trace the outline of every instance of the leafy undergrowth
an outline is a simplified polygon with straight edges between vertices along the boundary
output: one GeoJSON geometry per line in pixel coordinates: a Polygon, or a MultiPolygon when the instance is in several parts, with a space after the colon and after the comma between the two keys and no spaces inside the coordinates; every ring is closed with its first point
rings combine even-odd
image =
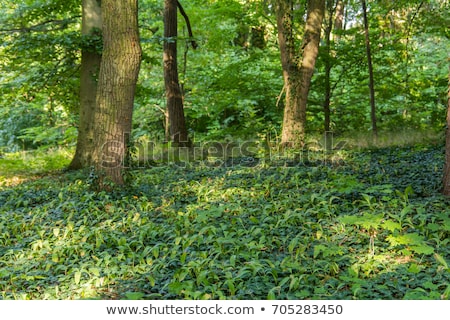
{"type": "Polygon", "coordinates": [[[38,178],[49,173],[55,172],[56,170],[61,169],[69,165],[71,152],[67,149],[62,148],[56,149],[50,149],[37,150],[32,152],[22,152],[8,153],[4,155],[0,155],[0,186],[9,186],[16,185],[32,178],[38,178]]]}
{"type": "Polygon", "coordinates": [[[86,175],[80,172],[49,176],[11,186],[0,186],[0,290],[2,299],[448,299],[450,294],[449,242],[450,224],[450,201],[439,195],[443,158],[442,147],[407,147],[342,153],[338,160],[256,162],[248,166],[248,159],[227,166],[171,165],[132,171],[133,183],[128,190],[111,194],[91,192],[86,175]]]}

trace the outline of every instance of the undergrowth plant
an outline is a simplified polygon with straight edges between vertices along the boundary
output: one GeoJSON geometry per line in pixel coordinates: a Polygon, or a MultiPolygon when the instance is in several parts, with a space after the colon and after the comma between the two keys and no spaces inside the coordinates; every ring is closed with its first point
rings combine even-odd
{"type": "MultiPolygon", "coordinates": [[[[184,167],[172,164],[131,171],[131,185],[127,189],[110,192],[93,192],[89,186],[87,173],[82,172],[53,174],[33,180],[0,184],[0,294],[2,299],[448,299],[450,292],[449,200],[440,196],[438,192],[442,154],[439,147],[417,148],[408,147],[348,152],[337,162],[327,161],[260,163],[250,166],[240,164],[212,167],[191,165],[184,167]]],[[[7,158],[0,160],[0,167],[15,165],[7,174],[11,177],[22,165],[7,158]]]]}

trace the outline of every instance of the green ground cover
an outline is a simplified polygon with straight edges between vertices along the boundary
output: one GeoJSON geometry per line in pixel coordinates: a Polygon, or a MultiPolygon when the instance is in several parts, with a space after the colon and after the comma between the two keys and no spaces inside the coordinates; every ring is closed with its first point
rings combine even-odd
{"type": "Polygon", "coordinates": [[[202,162],[164,165],[132,170],[130,174],[131,185],[125,190],[108,193],[92,191],[89,184],[91,177],[85,172],[66,173],[54,170],[67,164],[67,159],[59,153],[60,158],[41,162],[45,155],[29,159],[44,175],[26,175],[19,158],[6,155],[0,162],[1,175],[0,192],[0,298],[7,299],[394,299],[448,299],[450,294],[450,245],[450,201],[439,194],[444,154],[441,146],[424,146],[343,151],[328,156],[320,152],[296,159],[265,161],[246,157],[217,166],[202,162]]]}

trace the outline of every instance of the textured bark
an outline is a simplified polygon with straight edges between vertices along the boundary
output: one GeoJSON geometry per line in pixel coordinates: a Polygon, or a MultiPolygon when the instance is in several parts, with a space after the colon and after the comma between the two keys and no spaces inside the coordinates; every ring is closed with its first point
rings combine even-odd
{"type": "MultiPolygon", "coordinates": [[[[81,66],[80,87],[80,101],[79,116],[78,133],[76,151],[74,157],[69,165],[69,169],[74,170],[89,167],[92,163],[92,154],[94,146],[94,112],[96,105],[97,79],[101,61],[101,54],[96,51],[96,48],[82,48],[81,66]]],[[[87,36],[94,35],[100,31],[102,27],[101,10],[97,0],[83,0],[82,5],[82,35],[87,36]]]]}
{"type": "MultiPolygon", "coordinates": [[[[293,33],[293,5],[292,1],[281,0],[277,0],[275,9],[277,18],[278,39],[280,51],[285,91],[285,104],[284,108],[285,112],[285,116],[283,122],[283,133],[289,127],[294,131],[298,130],[303,131],[303,125],[299,128],[295,127],[297,123],[291,123],[291,117],[286,117],[286,112],[291,113],[295,112],[295,104],[297,103],[295,95],[295,87],[298,82],[299,76],[299,70],[295,60],[296,60],[295,47],[293,33]]],[[[282,143],[286,142],[284,139],[282,143]]]]}
{"type": "Polygon", "coordinates": [[[306,24],[301,49],[298,55],[294,59],[292,52],[292,8],[291,1],[287,1],[277,0],[277,25],[282,27],[279,31],[280,50],[282,55],[283,72],[285,81],[286,91],[286,102],[284,112],[283,125],[281,141],[282,145],[286,147],[298,148],[302,146],[304,142],[306,119],[306,114],[307,100],[312,77],[318,53],[321,29],[325,8],[325,0],[309,0],[308,4],[306,24]],[[286,40],[284,53],[281,47],[283,45],[281,40],[286,40]],[[280,32],[281,34],[284,39],[280,39],[280,32]],[[283,58],[283,53],[288,55],[283,58]]]}
{"type": "Polygon", "coordinates": [[[177,60],[177,6],[177,0],[165,0],[164,15],[164,52],[163,56],[164,68],[164,75],[168,114],[169,118],[169,124],[171,140],[174,143],[179,146],[190,146],[190,142],[185,121],[183,101],[182,93],[179,83],[177,60]]]}
{"type": "Polygon", "coordinates": [[[95,141],[94,160],[99,189],[108,189],[110,184],[120,185],[124,184],[123,174],[125,157],[127,153],[128,139],[131,132],[133,107],[136,84],[138,77],[142,53],[139,39],[137,15],[137,0],[102,0],[103,34],[103,53],[97,92],[97,107],[95,111],[95,141]]]}

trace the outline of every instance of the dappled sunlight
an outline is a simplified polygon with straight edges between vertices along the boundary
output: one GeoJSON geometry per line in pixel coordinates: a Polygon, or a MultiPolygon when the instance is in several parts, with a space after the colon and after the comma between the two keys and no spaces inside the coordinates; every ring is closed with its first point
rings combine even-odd
{"type": "Polygon", "coordinates": [[[339,299],[448,298],[448,239],[449,222],[444,203],[438,196],[425,197],[421,194],[433,194],[431,179],[440,179],[410,162],[417,157],[436,159],[432,154],[440,150],[418,149],[395,153],[395,161],[390,161],[391,152],[379,149],[376,162],[366,161],[374,156],[373,150],[366,153],[347,151],[341,165],[311,161],[307,164],[247,167],[243,165],[211,167],[193,165],[181,167],[174,164],[130,171],[134,178],[128,190],[109,193],[91,191],[87,177],[80,174],[65,174],[61,177],[51,176],[24,184],[13,185],[0,192],[0,201],[5,204],[0,208],[0,256],[5,265],[1,272],[0,289],[3,298],[50,299],[84,299],[89,298],[120,299],[130,297],[153,299],[229,299],[244,298],[339,299]],[[415,173],[413,177],[400,177],[397,171],[405,161],[410,161],[409,170],[415,173]],[[397,176],[373,175],[371,170],[378,171],[382,163],[385,170],[397,172],[397,176]],[[427,178],[427,185],[419,184],[421,175],[427,178]],[[414,181],[414,187],[403,187],[414,181]]]}
{"type": "Polygon", "coordinates": [[[9,187],[16,186],[24,182],[29,181],[30,178],[29,177],[21,176],[1,176],[0,174],[0,187],[9,187]]]}
{"type": "Polygon", "coordinates": [[[73,150],[66,148],[57,148],[55,149],[39,150],[23,152],[7,153],[0,158],[0,187],[12,187],[26,182],[35,180],[49,174],[53,174],[67,167],[73,154],[73,150]]]}
{"type": "Polygon", "coordinates": [[[340,139],[346,142],[347,147],[352,148],[360,148],[364,149],[369,148],[376,148],[399,147],[418,145],[422,144],[426,145],[439,144],[443,143],[443,132],[430,129],[428,130],[416,130],[405,128],[406,129],[391,131],[380,131],[376,142],[375,143],[371,137],[371,133],[355,132],[350,135],[345,134],[340,139]]]}

